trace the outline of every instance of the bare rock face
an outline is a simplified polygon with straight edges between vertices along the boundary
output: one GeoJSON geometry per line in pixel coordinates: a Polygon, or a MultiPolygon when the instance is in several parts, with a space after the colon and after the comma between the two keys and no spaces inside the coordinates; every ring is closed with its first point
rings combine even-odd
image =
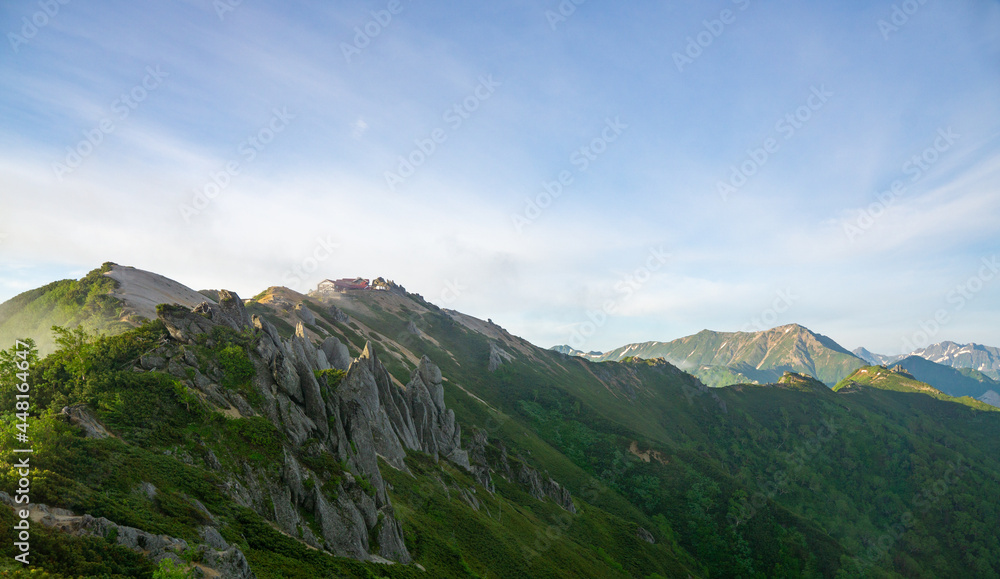
{"type": "Polygon", "coordinates": [[[220,316],[219,322],[227,325],[233,329],[239,331],[252,327],[251,319],[242,301],[236,293],[225,290],[220,290],[219,294],[218,309],[220,316]]]}
{"type": "Polygon", "coordinates": [[[470,471],[476,481],[491,493],[495,493],[495,487],[490,473],[491,469],[486,454],[486,447],[489,445],[487,433],[481,430],[476,430],[473,434],[472,442],[467,452],[469,460],[471,466],[470,471]]]}
{"type": "Polygon", "coordinates": [[[235,293],[224,290],[219,290],[219,303],[203,302],[194,308],[189,310],[181,306],[173,305],[160,305],[157,309],[157,315],[164,323],[172,338],[182,343],[194,343],[194,335],[210,333],[213,327],[220,325],[239,331],[252,327],[251,319],[247,312],[241,299],[235,293]]]}
{"type": "Polygon", "coordinates": [[[351,432],[362,430],[369,433],[364,442],[370,438],[373,451],[397,469],[406,470],[404,462],[405,455],[398,431],[407,435],[408,416],[404,416],[399,404],[402,400],[402,393],[391,381],[388,372],[378,359],[370,341],[360,356],[351,365],[338,390],[345,404],[347,424],[352,428],[351,432]]]}
{"type": "Polygon", "coordinates": [[[488,367],[488,371],[494,372],[502,366],[506,362],[513,360],[513,356],[498,345],[492,341],[489,343],[490,349],[488,367]]]}
{"type": "Polygon", "coordinates": [[[352,361],[348,348],[338,338],[330,336],[322,343],[321,348],[331,367],[340,370],[347,371],[352,361]]]}
{"type": "Polygon", "coordinates": [[[100,422],[91,410],[85,404],[78,404],[62,408],[61,414],[73,425],[81,428],[87,438],[103,439],[112,436],[100,422]]]}
{"type": "Polygon", "coordinates": [[[312,311],[308,307],[301,303],[295,306],[295,311],[296,315],[304,322],[311,325],[316,325],[316,318],[312,311]]]}
{"type": "Polygon", "coordinates": [[[331,316],[334,321],[344,324],[349,323],[350,319],[347,314],[335,305],[331,305],[329,308],[329,312],[331,316]]]}
{"type": "Polygon", "coordinates": [[[162,305],[158,307],[158,316],[163,322],[171,337],[175,340],[182,343],[194,343],[194,336],[207,333],[217,324],[212,322],[211,313],[211,306],[206,302],[191,310],[178,306],[168,306],[162,305]]]}
{"type": "Polygon", "coordinates": [[[638,527],[636,534],[637,538],[651,544],[655,544],[655,539],[649,531],[642,527],[638,527]]]}
{"type": "Polygon", "coordinates": [[[571,495],[568,490],[563,487],[553,479],[547,478],[543,485],[546,495],[561,507],[571,513],[576,513],[577,511],[572,499],[571,495]]]}
{"type": "Polygon", "coordinates": [[[445,407],[442,375],[440,369],[424,356],[406,388],[407,405],[410,411],[418,445],[416,449],[432,454],[437,459],[442,456],[467,470],[471,469],[466,451],[461,449],[460,427],[455,420],[454,411],[445,407]]]}

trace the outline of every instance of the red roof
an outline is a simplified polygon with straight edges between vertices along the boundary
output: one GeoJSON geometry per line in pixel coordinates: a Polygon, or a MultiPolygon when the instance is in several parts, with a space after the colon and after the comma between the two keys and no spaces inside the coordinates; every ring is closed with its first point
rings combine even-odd
{"type": "Polygon", "coordinates": [[[347,289],[366,289],[369,285],[369,280],[361,278],[343,278],[333,282],[336,288],[347,289]]]}

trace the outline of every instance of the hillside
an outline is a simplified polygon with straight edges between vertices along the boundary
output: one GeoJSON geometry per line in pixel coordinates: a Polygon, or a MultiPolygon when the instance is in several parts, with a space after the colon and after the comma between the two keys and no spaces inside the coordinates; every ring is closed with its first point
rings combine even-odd
{"type": "Polygon", "coordinates": [[[787,371],[802,373],[815,377],[831,386],[858,367],[865,365],[863,361],[828,338],[796,324],[792,324],[758,332],[719,332],[704,330],[694,335],[667,342],[650,342],[627,345],[605,353],[601,360],[618,360],[634,356],[645,358],[661,357],[683,369],[692,372],[710,386],[722,386],[744,377],[751,381],[762,383],[775,381],[787,371]]]}
{"type": "MultiPolygon", "coordinates": [[[[37,521],[35,563],[56,574],[146,577],[166,557],[228,577],[875,577],[966,577],[1000,575],[1000,547],[994,526],[1000,515],[1000,413],[983,404],[966,405],[896,372],[894,390],[865,385],[872,368],[836,391],[804,373],[783,372],[765,383],[709,388],[664,358],[596,362],[536,347],[495,324],[439,307],[403,290],[299,293],[275,286],[246,301],[222,290],[195,307],[159,307],[156,320],[116,336],[98,338],[82,332],[60,333],[56,353],[33,363],[34,502],[65,510],[62,531],[37,521]],[[152,550],[138,548],[140,535],[173,537],[152,550]]],[[[1,489],[15,488],[10,445],[16,418],[2,414],[1,489]]],[[[10,558],[12,511],[0,508],[0,575],[10,558]]],[[[1,408],[13,408],[10,375],[0,375],[1,408]]],[[[10,372],[10,354],[0,355],[0,372],[10,372]]]]}
{"type": "Polygon", "coordinates": [[[80,280],[65,280],[53,282],[45,286],[25,292],[0,305],[0,344],[10,344],[19,337],[33,336],[41,352],[47,354],[55,350],[55,344],[50,328],[55,325],[72,328],[80,326],[89,331],[119,332],[134,326],[128,318],[126,304],[113,295],[118,283],[104,275],[115,266],[107,262],[101,268],[93,270],[80,280]]]}
{"type": "Polygon", "coordinates": [[[889,370],[883,366],[871,366],[860,368],[834,386],[834,391],[839,391],[861,385],[884,390],[921,394],[945,401],[951,401],[985,411],[993,411],[992,407],[988,404],[967,396],[958,397],[947,394],[925,382],[920,381],[903,367],[898,365],[889,370]]]}
{"type": "Polygon", "coordinates": [[[137,326],[141,321],[156,319],[156,306],[161,303],[178,304],[190,307],[211,299],[161,275],[108,262],[79,280],[63,280],[23,293],[0,305],[0,344],[10,344],[18,337],[33,336],[41,354],[46,355],[54,351],[56,345],[50,328],[56,326],[71,328],[80,327],[87,331],[115,334],[137,326]]]}
{"type": "Polygon", "coordinates": [[[946,394],[957,397],[966,396],[977,398],[983,395],[990,390],[1000,391],[1000,383],[986,375],[976,370],[965,368],[957,368],[936,363],[916,355],[900,359],[894,364],[901,367],[911,374],[918,380],[932,385],[946,394]]]}

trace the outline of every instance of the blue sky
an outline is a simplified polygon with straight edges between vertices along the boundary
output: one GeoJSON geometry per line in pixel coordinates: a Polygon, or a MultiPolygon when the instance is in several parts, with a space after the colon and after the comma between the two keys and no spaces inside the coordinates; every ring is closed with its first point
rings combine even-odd
{"type": "Polygon", "coordinates": [[[996,1],[801,3],[737,1],[612,4],[593,1],[421,2],[266,2],[262,1],[86,2],[3,2],[0,25],[6,40],[0,70],[0,300],[56,279],[78,276],[108,260],[162,273],[197,289],[225,287],[248,297],[273,284],[306,291],[325,277],[386,275],[440,305],[492,320],[542,346],[564,343],[602,351],[633,341],[673,339],[699,330],[759,329],[797,321],[851,348],[862,345],[887,354],[942,339],[1000,345],[1000,273],[993,272],[1000,248],[1000,7],[996,1]]]}

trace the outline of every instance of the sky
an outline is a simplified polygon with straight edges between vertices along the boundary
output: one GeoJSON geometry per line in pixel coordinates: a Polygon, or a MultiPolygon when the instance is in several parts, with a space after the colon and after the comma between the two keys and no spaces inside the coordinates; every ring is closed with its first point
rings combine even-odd
{"type": "Polygon", "coordinates": [[[385,276],[437,304],[492,321],[542,347],[563,344],[601,352],[632,342],[675,339],[705,329],[748,332],[796,322],[852,348],[895,354],[944,340],[1000,344],[1000,1],[924,0],[818,3],[742,0],[610,3],[593,0],[516,0],[489,2],[191,0],[83,3],[78,0],[13,0],[0,3],[0,201],[0,301],[57,279],[77,278],[106,261],[154,271],[197,289],[227,288],[247,298],[274,284],[305,292],[325,278],[385,276]]]}

